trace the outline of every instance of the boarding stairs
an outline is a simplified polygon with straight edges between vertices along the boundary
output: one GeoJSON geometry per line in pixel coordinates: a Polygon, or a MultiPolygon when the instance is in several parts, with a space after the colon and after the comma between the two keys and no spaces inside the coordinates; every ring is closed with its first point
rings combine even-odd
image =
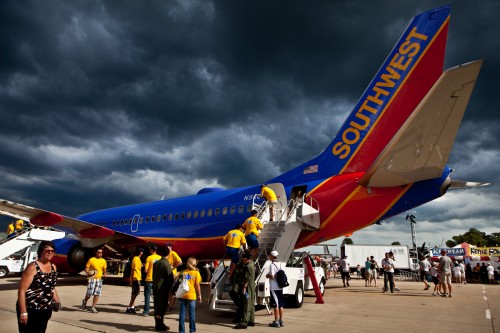
{"type": "Polygon", "coordinates": [[[45,240],[50,241],[64,237],[65,233],[61,231],[40,229],[36,228],[24,228],[18,230],[14,233],[1,238],[0,241],[0,278],[11,272],[19,272],[23,270],[29,262],[35,259],[37,249],[41,241],[45,240]],[[12,267],[15,267],[15,271],[12,271],[12,267]]]}
{"type": "MultiPolygon", "coordinates": [[[[268,270],[270,264],[269,255],[271,251],[278,250],[278,261],[286,263],[293,253],[295,245],[302,230],[317,230],[319,227],[319,208],[317,203],[311,198],[304,200],[308,196],[305,196],[296,200],[292,199],[287,202],[285,192],[282,184],[268,184],[274,190],[278,197],[279,205],[275,213],[276,221],[269,221],[269,208],[266,202],[258,203],[259,195],[254,195],[253,204],[253,208],[259,212],[258,216],[263,224],[263,228],[259,234],[259,251],[254,262],[256,270],[256,283],[264,277],[268,270]]],[[[211,285],[211,294],[209,304],[209,309],[220,311],[233,312],[237,309],[229,294],[232,285],[227,277],[229,270],[229,264],[226,264],[225,257],[220,260],[220,264],[212,276],[211,285]]],[[[257,298],[256,304],[267,306],[267,299],[263,298],[257,298]]]]}

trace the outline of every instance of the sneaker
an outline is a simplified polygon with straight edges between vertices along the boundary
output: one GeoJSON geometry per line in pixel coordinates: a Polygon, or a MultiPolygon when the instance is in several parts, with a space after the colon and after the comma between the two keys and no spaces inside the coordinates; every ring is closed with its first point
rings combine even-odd
{"type": "Polygon", "coordinates": [[[92,307],[91,310],[92,313],[98,313],[98,312],[95,307],[92,307]]]}
{"type": "Polygon", "coordinates": [[[400,289],[396,287],[393,289],[396,291],[400,291],[400,289]]]}
{"type": "Polygon", "coordinates": [[[433,291],[432,296],[436,296],[436,292],[434,292],[433,291]]]}
{"type": "Polygon", "coordinates": [[[270,326],[268,327],[274,327],[279,328],[280,326],[280,325],[278,321],[274,321],[268,325],[270,326]]]}
{"type": "Polygon", "coordinates": [[[448,296],[448,297],[452,298],[452,295],[451,292],[448,296]]]}
{"type": "Polygon", "coordinates": [[[136,309],[134,308],[127,308],[126,311],[126,313],[130,313],[134,314],[136,313],[136,309]]]}
{"type": "Polygon", "coordinates": [[[85,299],[83,299],[81,305],[82,310],[86,310],[86,303],[85,299]]]}
{"type": "Polygon", "coordinates": [[[280,319],[279,321],[279,325],[282,327],[285,326],[283,320],[280,319]]]}
{"type": "Polygon", "coordinates": [[[251,321],[252,322],[248,322],[247,325],[248,326],[254,327],[255,326],[255,322],[251,321]]]}
{"type": "Polygon", "coordinates": [[[447,294],[443,293],[440,295],[443,297],[447,297],[447,294]]]}
{"type": "Polygon", "coordinates": [[[150,315],[147,313],[142,313],[142,316],[147,317],[150,315]]]}
{"type": "Polygon", "coordinates": [[[347,283],[347,287],[349,287],[350,286],[348,281],[347,283]]]}

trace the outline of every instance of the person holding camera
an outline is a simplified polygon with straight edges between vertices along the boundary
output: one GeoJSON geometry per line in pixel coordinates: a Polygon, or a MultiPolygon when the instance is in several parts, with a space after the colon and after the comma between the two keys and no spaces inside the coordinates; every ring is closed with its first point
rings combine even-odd
{"type": "Polygon", "coordinates": [[[53,310],[57,312],[60,308],[60,300],[56,290],[57,274],[56,266],[51,262],[55,253],[55,246],[53,242],[49,241],[42,241],[37,249],[38,259],[27,266],[23,273],[19,284],[18,293],[18,299],[16,305],[16,310],[18,321],[19,333],[32,333],[45,332],[53,310]]]}

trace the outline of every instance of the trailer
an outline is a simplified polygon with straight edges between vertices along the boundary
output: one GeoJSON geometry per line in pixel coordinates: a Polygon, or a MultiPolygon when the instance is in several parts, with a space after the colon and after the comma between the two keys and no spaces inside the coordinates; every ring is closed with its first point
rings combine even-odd
{"type": "Polygon", "coordinates": [[[395,269],[403,269],[407,270],[414,269],[411,264],[408,246],[394,245],[341,245],[341,256],[347,256],[348,261],[351,265],[351,269],[356,267],[359,263],[360,267],[364,267],[367,257],[373,256],[379,265],[382,259],[385,258],[385,253],[392,252],[394,255],[395,269]]]}

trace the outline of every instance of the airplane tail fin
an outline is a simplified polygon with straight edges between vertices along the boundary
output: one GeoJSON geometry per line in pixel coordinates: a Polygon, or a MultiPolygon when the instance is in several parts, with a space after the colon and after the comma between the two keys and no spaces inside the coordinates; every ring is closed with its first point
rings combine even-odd
{"type": "Polygon", "coordinates": [[[367,88],[330,145],[317,157],[269,181],[285,183],[325,178],[338,174],[367,171],[372,164],[382,152],[413,112],[423,98],[442,74],[450,11],[449,5],[418,14],[409,25],[367,88]]]}

